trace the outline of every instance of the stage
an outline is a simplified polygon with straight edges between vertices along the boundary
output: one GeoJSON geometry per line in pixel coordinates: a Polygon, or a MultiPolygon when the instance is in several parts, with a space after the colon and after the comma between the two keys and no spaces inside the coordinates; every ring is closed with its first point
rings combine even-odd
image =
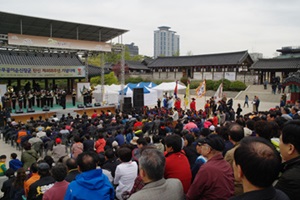
{"type": "Polygon", "coordinates": [[[42,109],[39,109],[34,112],[27,113],[27,109],[22,110],[25,112],[21,113],[14,113],[16,112],[11,113],[11,118],[14,118],[16,122],[20,122],[27,123],[28,119],[29,121],[32,116],[34,120],[38,119],[40,115],[43,118],[41,119],[50,118],[54,115],[57,115],[59,118],[63,114],[67,115],[69,112],[74,118],[75,116],[73,115],[79,114],[80,116],[85,112],[90,118],[94,111],[95,109],[99,115],[101,111],[105,112],[109,111],[113,113],[115,112],[115,105],[106,105],[108,106],[90,107],[78,108],[73,106],[69,107],[69,105],[66,109],[58,108],[52,108],[51,107],[49,111],[42,111],[42,109]]]}

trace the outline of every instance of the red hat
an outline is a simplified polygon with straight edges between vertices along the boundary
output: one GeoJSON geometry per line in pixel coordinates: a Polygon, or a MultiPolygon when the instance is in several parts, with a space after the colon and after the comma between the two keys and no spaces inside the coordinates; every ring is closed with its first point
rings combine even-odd
{"type": "Polygon", "coordinates": [[[55,142],[56,140],[56,144],[60,144],[61,143],[61,139],[60,138],[56,138],[55,142]]]}

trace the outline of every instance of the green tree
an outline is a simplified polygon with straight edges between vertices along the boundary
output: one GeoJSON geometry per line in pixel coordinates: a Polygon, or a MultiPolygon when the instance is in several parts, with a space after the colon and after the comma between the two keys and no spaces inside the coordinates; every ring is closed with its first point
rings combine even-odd
{"type": "MultiPolygon", "coordinates": [[[[104,77],[104,84],[107,85],[115,84],[119,84],[117,77],[114,74],[114,72],[110,72],[109,74],[105,74],[104,77]]],[[[97,77],[92,77],[90,81],[91,85],[95,85],[93,86],[100,84],[101,84],[101,76],[95,76],[97,77]]]]}

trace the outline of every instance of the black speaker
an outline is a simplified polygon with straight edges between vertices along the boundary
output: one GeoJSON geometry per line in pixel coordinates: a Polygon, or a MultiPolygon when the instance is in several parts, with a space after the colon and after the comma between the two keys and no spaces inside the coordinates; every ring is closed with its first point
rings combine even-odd
{"type": "Polygon", "coordinates": [[[96,107],[100,107],[102,105],[99,103],[94,103],[95,108],[96,107]]]}
{"type": "Polygon", "coordinates": [[[44,106],[42,110],[43,111],[50,111],[50,108],[48,106],[44,106]]]}
{"type": "Polygon", "coordinates": [[[78,103],[77,108],[84,108],[84,105],[83,104],[79,104],[78,103]]]}
{"type": "Polygon", "coordinates": [[[27,113],[31,113],[35,112],[35,110],[31,108],[28,108],[27,111],[27,113]]]}
{"type": "Polygon", "coordinates": [[[136,108],[140,108],[144,106],[144,97],[143,88],[134,88],[133,91],[133,106],[136,108]]]}
{"type": "Polygon", "coordinates": [[[91,103],[87,103],[86,106],[87,107],[93,107],[91,103]]]}
{"type": "Polygon", "coordinates": [[[17,114],[23,113],[23,110],[21,109],[17,110],[14,112],[17,114]]]}
{"type": "Polygon", "coordinates": [[[131,97],[124,97],[124,102],[122,103],[127,104],[131,104],[132,102],[131,101],[131,97]]]}
{"type": "Polygon", "coordinates": [[[123,112],[127,113],[125,112],[131,112],[132,110],[132,103],[127,103],[129,104],[125,103],[123,105],[123,112]]]}

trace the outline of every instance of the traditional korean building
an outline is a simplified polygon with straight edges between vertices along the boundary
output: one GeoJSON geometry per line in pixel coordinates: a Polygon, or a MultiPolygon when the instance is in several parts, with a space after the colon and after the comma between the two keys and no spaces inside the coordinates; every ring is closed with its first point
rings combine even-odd
{"type": "Polygon", "coordinates": [[[253,65],[250,69],[254,70],[254,71],[258,72],[259,76],[259,83],[263,83],[266,79],[269,83],[272,82],[275,77],[279,77],[281,81],[288,77],[289,72],[295,72],[300,69],[300,47],[283,47],[282,49],[276,50],[281,53],[281,55],[277,57],[269,59],[260,59],[256,62],[253,65]]]}
{"type": "Polygon", "coordinates": [[[153,79],[163,79],[172,80],[179,79],[183,77],[188,77],[192,79],[201,80],[205,79],[210,80],[219,80],[224,78],[232,81],[236,80],[240,80],[246,82],[253,82],[255,78],[255,74],[251,73],[249,69],[253,62],[248,52],[249,51],[238,51],[240,52],[235,52],[212,54],[186,56],[158,57],[147,66],[152,70],[152,75],[153,79]]]}

